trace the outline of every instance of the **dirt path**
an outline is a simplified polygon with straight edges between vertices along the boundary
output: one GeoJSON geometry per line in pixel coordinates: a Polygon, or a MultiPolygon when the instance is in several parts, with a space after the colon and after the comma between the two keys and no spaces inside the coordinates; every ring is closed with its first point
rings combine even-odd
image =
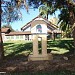
{"type": "Polygon", "coordinates": [[[9,58],[11,57],[7,57],[4,61],[3,59],[3,62],[0,63],[0,73],[1,71],[4,72],[21,72],[23,71],[26,72],[24,71],[28,72],[32,72],[45,71],[49,71],[62,70],[66,70],[75,71],[75,55],[65,56],[59,55],[55,55],[53,60],[47,61],[27,61],[27,57],[22,55],[18,56],[9,58]],[[66,59],[67,58],[69,59],[66,59]]]}

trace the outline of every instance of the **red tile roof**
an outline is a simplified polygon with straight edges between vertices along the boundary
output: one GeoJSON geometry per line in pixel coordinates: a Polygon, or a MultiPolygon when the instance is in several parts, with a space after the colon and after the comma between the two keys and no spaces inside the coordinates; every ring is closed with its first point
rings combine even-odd
{"type": "Polygon", "coordinates": [[[9,36],[10,35],[22,35],[31,34],[31,32],[30,31],[27,31],[23,32],[10,32],[9,34],[5,34],[9,36]]]}
{"type": "Polygon", "coordinates": [[[1,28],[1,33],[9,33],[11,31],[10,28],[1,28]]]}

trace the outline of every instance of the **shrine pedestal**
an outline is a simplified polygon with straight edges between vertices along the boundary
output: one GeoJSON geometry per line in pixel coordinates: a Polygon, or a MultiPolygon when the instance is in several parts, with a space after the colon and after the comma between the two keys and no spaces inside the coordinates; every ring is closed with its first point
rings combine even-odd
{"type": "Polygon", "coordinates": [[[42,55],[40,54],[36,56],[32,55],[30,55],[29,54],[28,61],[32,61],[43,60],[52,60],[53,58],[52,54],[42,55]]]}
{"type": "Polygon", "coordinates": [[[32,61],[43,60],[52,60],[53,58],[52,54],[47,54],[47,38],[46,34],[40,34],[42,35],[39,34],[37,35],[33,35],[33,53],[34,54],[30,55],[29,54],[28,61],[32,61]],[[41,45],[42,47],[42,52],[43,53],[39,54],[38,49],[38,37],[41,37],[42,41],[41,39],[42,43],[41,45]]]}

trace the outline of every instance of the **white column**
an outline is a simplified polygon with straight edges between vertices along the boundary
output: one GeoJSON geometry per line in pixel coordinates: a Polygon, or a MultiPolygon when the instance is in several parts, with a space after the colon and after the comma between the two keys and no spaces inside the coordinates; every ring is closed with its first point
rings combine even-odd
{"type": "Polygon", "coordinates": [[[46,35],[42,35],[42,55],[47,55],[47,36],[46,35]]]}
{"type": "Polygon", "coordinates": [[[38,35],[33,35],[33,55],[36,56],[38,55],[38,35]]]}

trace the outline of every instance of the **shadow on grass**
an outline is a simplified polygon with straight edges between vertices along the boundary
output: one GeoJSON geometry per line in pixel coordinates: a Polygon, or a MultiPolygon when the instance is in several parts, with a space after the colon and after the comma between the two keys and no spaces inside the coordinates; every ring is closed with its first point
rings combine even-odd
{"type": "Polygon", "coordinates": [[[11,44],[11,45],[15,43],[3,43],[3,46],[7,46],[7,45],[11,44]]]}
{"type": "Polygon", "coordinates": [[[25,44],[19,43],[21,44],[17,43],[19,44],[11,43],[4,43],[5,49],[6,50],[4,50],[7,57],[13,57],[17,55],[21,54],[25,55],[24,54],[28,55],[31,51],[32,53],[32,42],[27,42],[29,43],[23,43],[25,44]]]}
{"type": "MultiPolygon", "coordinates": [[[[75,50],[73,43],[75,42],[72,40],[57,40],[53,41],[48,41],[47,43],[47,47],[49,48],[54,47],[56,47],[60,49],[63,48],[61,49],[69,50],[69,53],[74,53],[74,49],[75,50]]],[[[49,50],[52,51],[50,50],[54,50],[53,49],[48,49],[48,52],[50,51],[49,50]]],[[[54,51],[56,51],[55,49],[54,51]]]]}
{"type": "MultiPolygon", "coordinates": [[[[26,55],[26,56],[29,55],[29,53],[31,53],[32,52],[32,47],[33,47],[33,45],[32,42],[27,42],[27,43],[4,43],[5,48],[4,49],[6,49],[4,50],[5,51],[5,56],[13,57],[20,54],[26,55]]],[[[55,41],[53,41],[52,40],[47,42],[47,47],[48,49],[47,49],[47,53],[50,53],[51,51],[57,51],[58,50],[58,53],[60,51],[62,52],[65,49],[65,50],[69,50],[69,53],[73,53],[75,49],[74,49],[73,43],[74,41],[73,40],[55,40],[55,41]],[[55,49],[56,47],[57,49],[55,49]],[[59,51],[58,49],[60,49],[59,51]],[[51,48],[51,47],[53,47],[51,48]],[[63,50],[62,49],[63,49],[63,50]],[[62,50],[62,51],[61,51],[62,50]]],[[[41,42],[39,42],[39,53],[41,53],[41,42]]]]}

